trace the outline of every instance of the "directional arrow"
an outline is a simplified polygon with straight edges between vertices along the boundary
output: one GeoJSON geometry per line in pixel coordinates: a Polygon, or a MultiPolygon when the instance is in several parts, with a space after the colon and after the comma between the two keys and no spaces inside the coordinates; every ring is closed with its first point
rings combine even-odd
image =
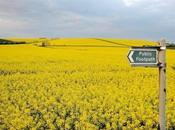
{"type": "Polygon", "coordinates": [[[157,49],[145,48],[133,48],[129,51],[128,56],[128,58],[131,65],[134,66],[157,66],[158,62],[158,54],[157,49]]]}
{"type": "Polygon", "coordinates": [[[131,50],[128,55],[128,58],[131,63],[135,62],[134,61],[134,59],[132,57],[134,53],[135,52],[131,50]]]}

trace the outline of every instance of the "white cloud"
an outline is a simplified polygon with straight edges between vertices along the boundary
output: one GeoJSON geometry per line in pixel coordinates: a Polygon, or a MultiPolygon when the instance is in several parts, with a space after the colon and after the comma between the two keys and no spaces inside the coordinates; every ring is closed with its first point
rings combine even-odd
{"type": "Polygon", "coordinates": [[[130,6],[131,6],[139,2],[144,1],[142,0],[123,0],[124,4],[129,7],[130,6]]]}
{"type": "Polygon", "coordinates": [[[77,37],[86,37],[90,36],[95,37],[119,37],[142,38],[149,38],[156,39],[164,36],[170,39],[174,39],[175,28],[174,24],[175,16],[175,10],[174,6],[175,4],[175,0],[112,0],[108,1],[104,0],[75,0],[73,1],[65,0],[5,0],[0,0],[0,30],[1,28],[0,36],[2,37],[18,35],[19,36],[46,36],[77,37]]]}
{"type": "Polygon", "coordinates": [[[125,6],[129,7],[134,6],[140,6],[145,7],[145,8],[150,6],[154,6],[154,8],[163,7],[170,7],[174,6],[175,2],[174,0],[123,0],[123,4],[124,2],[125,6]]]}
{"type": "Polygon", "coordinates": [[[56,5],[55,6],[56,0],[46,0],[46,4],[47,4],[49,8],[53,9],[56,5]]]}
{"type": "Polygon", "coordinates": [[[25,27],[27,27],[28,23],[25,21],[20,20],[16,19],[8,19],[2,18],[4,19],[0,19],[0,26],[1,30],[5,30],[3,31],[8,30],[16,30],[21,29],[25,27]]]}

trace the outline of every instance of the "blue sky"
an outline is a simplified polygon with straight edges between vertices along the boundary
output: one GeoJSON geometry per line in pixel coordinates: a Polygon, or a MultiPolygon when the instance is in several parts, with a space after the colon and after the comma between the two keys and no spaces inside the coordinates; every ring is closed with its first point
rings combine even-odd
{"type": "Polygon", "coordinates": [[[163,37],[170,41],[175,42],[175,7],[174,9],[175,1],[173,0],[0,0],[0,37],[103,37],[122,38],[139,39],[158,40],[163,37]]]}

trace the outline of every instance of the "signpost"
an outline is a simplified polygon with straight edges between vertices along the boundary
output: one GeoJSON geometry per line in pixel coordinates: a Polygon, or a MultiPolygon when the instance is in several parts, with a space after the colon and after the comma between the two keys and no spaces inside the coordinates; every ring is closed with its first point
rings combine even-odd
{"type": "Polygon", "coordinates": [[[166,44],[165,40],[161,40],[159,43],[159,46],[153,46],[155,47],[150,46],[144,47],[132,47],[129,52],[127,58],[128,56],[129,61],[131,65],[131,66],[135,66],[152,67],[159,67],[159,130],[165,130],[166,128],[166,113],[165,115],[166,107],[166,44]]]}
{"type": "Polygon", "coordinates": [[[134,66],[157,66],[158,64],[158,53],[157,49],[155,49],[149,48],[151,49],[146,48],[142,47],[144,48],[135,48],[131,49],[128,55],[128,59],[129,59],[131,65],[134,66]]]}

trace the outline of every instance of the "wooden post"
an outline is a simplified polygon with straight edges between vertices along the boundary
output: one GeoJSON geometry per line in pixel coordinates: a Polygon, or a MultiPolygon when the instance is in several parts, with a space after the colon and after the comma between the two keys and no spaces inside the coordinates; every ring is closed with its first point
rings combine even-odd
{"type": "Polygon", "coordinates": [[[165,40],[162,40],[158,43],[160,44],[159,59],[159,85],[160,89],[159,92],[160,90],[159,95],[159,129],[161,130],[165,130],[166,128],[166,44],[165,40]]]}

